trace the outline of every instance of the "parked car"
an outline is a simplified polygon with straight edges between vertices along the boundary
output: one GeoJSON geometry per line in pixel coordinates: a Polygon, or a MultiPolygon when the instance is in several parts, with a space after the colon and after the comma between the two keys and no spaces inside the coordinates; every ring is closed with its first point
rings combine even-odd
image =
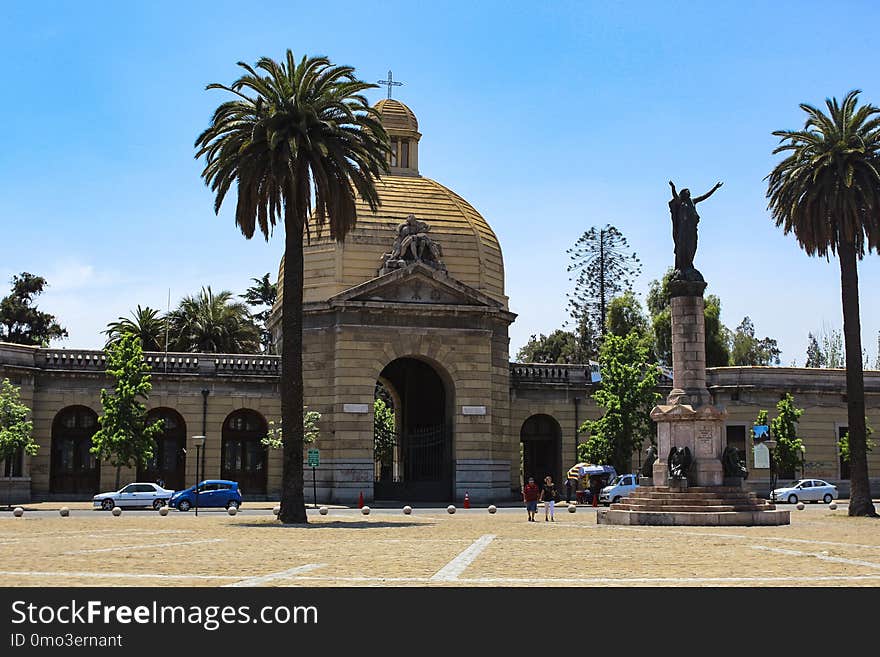
{"type": "Polygon", "coordinates": [[[837,487],[823,480],[813,479],[802,479],[789,486],[774,489],[769,496],[772,502],[786,502],[793,504],[803,501],[823,502],[829,504],[838,497],[837,487]]]}
{"type": "Polygon", "coordinates": [[[633,492],[638,486],[638,475],[630,473],[618,475],[606,486],[601,490],[599,498],[600,503],[608,505],[616,503],[633,492]]]}
{"type": "Polygon", "coordinates": [[[173,490],[166,489],[155,483],[137,482],[128,485],[117,491],[101,493],[93,497],[93,506],[108,511],[117,506],[121,508],[130,507],[151,507],[158,509],[166,504],[173,494],[173,490]]]}
{"type": "MultiPolygon", "coordinates": [[[[223,508],[240,507],[242,502],[242,496],[237,482],[226,480],[206,480],[198,484],[198,504],[199,508],[208,507],[223,508]]],[[[169,507],[176,508],[183,513],[196,505],[196,485],[187,489],[176,492],[168,502],[169,507]]]]}

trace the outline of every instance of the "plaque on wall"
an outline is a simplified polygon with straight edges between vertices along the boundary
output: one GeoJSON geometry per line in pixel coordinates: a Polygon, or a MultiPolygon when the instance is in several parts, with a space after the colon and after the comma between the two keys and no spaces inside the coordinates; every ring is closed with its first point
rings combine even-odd
{"type": "Polygon", "coordinates": [[[768,447],[762,443],[758,443],[753,448],[753,468],[758,469],[769,469],[770,465],[770,456],[768,447]]]}
{"type": "Polygon", "coordinates": [[[486,415],[486,406],[462,406],[462,415],[486,415]]]}
{"type": "Polygon", "coordinates": [[[369,412],[369,404],[343,404],[343,411],[346,413],[350,413],[365,414],[369,412]]]}

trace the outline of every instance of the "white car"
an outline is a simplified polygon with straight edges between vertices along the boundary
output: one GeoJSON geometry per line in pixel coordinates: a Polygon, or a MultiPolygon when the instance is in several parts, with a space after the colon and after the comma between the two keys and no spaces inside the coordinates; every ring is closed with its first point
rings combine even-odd
{"type": "Polygon", "coordinates": [[[621,498],[627,497],[630,494],[638,487],[638,474],[621,474],[614,478],[609,485],[603,488],[600,493],[599,502],[603,504],[611,504],[619,502],[621,498]]]}
{"type": "Polygon", "coordinates": [[[117,491],[98,494],[93,497],[93,506],[105,510],[112,510],[114,506],[125,507],[150,507],[158,509],[166,505],[174,491],[166,489],[154,483],[132,483],[117,491]]]}
{"type": "Polygon", "coordinates": [[[772,502],[787,502],[793,504],[803,501],[823,502],[829,504],[838,497],[837,487],[823,480],[813,479],[801,479],[790,486],[774,489],[769,496],[772,502]]]}

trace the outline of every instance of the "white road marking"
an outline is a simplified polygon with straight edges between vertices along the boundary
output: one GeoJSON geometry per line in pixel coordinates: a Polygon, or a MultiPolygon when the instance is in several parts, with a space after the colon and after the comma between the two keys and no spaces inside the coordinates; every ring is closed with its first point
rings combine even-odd
{"type": "Polygon", "coordinates": [[[496,536],[489,534],[482,536],[431,577],[431,581],[456,581],[458,577],[479,555],[492,541],[496,536]]]}
{"type": "Polygon", "coordinates": [[[60,572],[38,571],[0,571],[0,576],[50,577],[57,578],[62,581],[57,585],[62,586],[64,578],[75,577],[79,578],[120,579],[162,579],[185,580],[189,579],[210,580],[218,579],[223,580],[238,580],[241,576],[183,574],[177,575],[164,574],[97,572],[60,572]]]}
{"type": "Polygon", "coordinates": [[[290,577],[291,580],[302,581],[375,582],[399,582],[428,583],[440,581],[451,581],[457,584],[504,584],[508,585],[529,584],[557,584],[571,587],[575,581],[580,585],[645,583],[650,584],[666,584],[675,585],[693,583],[716,584],[740,582],[758,584],[769,582],[789,583],[794,582],[861,581],[873,581],[880,580],[880,575],[838,576],[806,576],[756,577],[752,576],[734,577],[652,577],[618,578],[585,577],[549,578],[460,578],[453,580],[438,580],[433,577],[428,579],[415,577],[410,578],[396,577],[352,577],[312,576],[290,577]]]}
{"type": "Polygon", "coordinates": [[[247,578],[234,583],[224,585],[224,587],[248,587],[263,584],[275,580],[288,578],[299,573],[306,572],[324,567],[328,564],[315,563],[317,564],[308,564],[301,566],[288,569],[287,570],[269,574],[247,578]]]}
{"type": "Polygon", "coordinates": [[[836,557],[821,553],[811,553],[792,550],[755,545],[756,546],[749,546],[753,549],[766,551],[793,556],[804,556],[811,557],[825,561],[870,567],[880,569],[880,563],[836,557]]]}
{"type": "Polygon", "coordinates": [[[173,547],[178,546],[198,544],[222,542],[226,539],[216,538],[214,539],[207,539],[158,544],[140,545],[126,545],[103,548],[87,549],[66,552],[62,554],[69,555],[90,553],[109,552],[157,548],[173,547]]]}

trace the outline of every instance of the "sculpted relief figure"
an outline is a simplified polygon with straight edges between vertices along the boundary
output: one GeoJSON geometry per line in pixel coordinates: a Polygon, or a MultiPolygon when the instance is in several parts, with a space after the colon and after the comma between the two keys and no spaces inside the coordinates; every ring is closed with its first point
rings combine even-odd
{"type": "Polygon", "coordinates": [[[669,184],[672,191],[672,199],[669,203],[671,215],[675,248],[675,263],[676,277],[688,280],[702,280],[702,276],[695,270],[693,262],[697,246],[697,225],[699,221],[696,205],[710,197],[724,183],[718,182],[707,194],[692,198],[689,189],[685,188],[678,193],[674,184],[670,179],[669,184]]]}
{"type": "Polygon", "coordinates": [[[428,234],[430,227],[427,223],[419,220],[411,213],[403,223],[399,224],[396,238],[391,252],[383,254],[380,275],[416,262],[422,262],[435,268],[446,270],[441,260],[442,252],[440,245],[430,238],[428,234]]]}

